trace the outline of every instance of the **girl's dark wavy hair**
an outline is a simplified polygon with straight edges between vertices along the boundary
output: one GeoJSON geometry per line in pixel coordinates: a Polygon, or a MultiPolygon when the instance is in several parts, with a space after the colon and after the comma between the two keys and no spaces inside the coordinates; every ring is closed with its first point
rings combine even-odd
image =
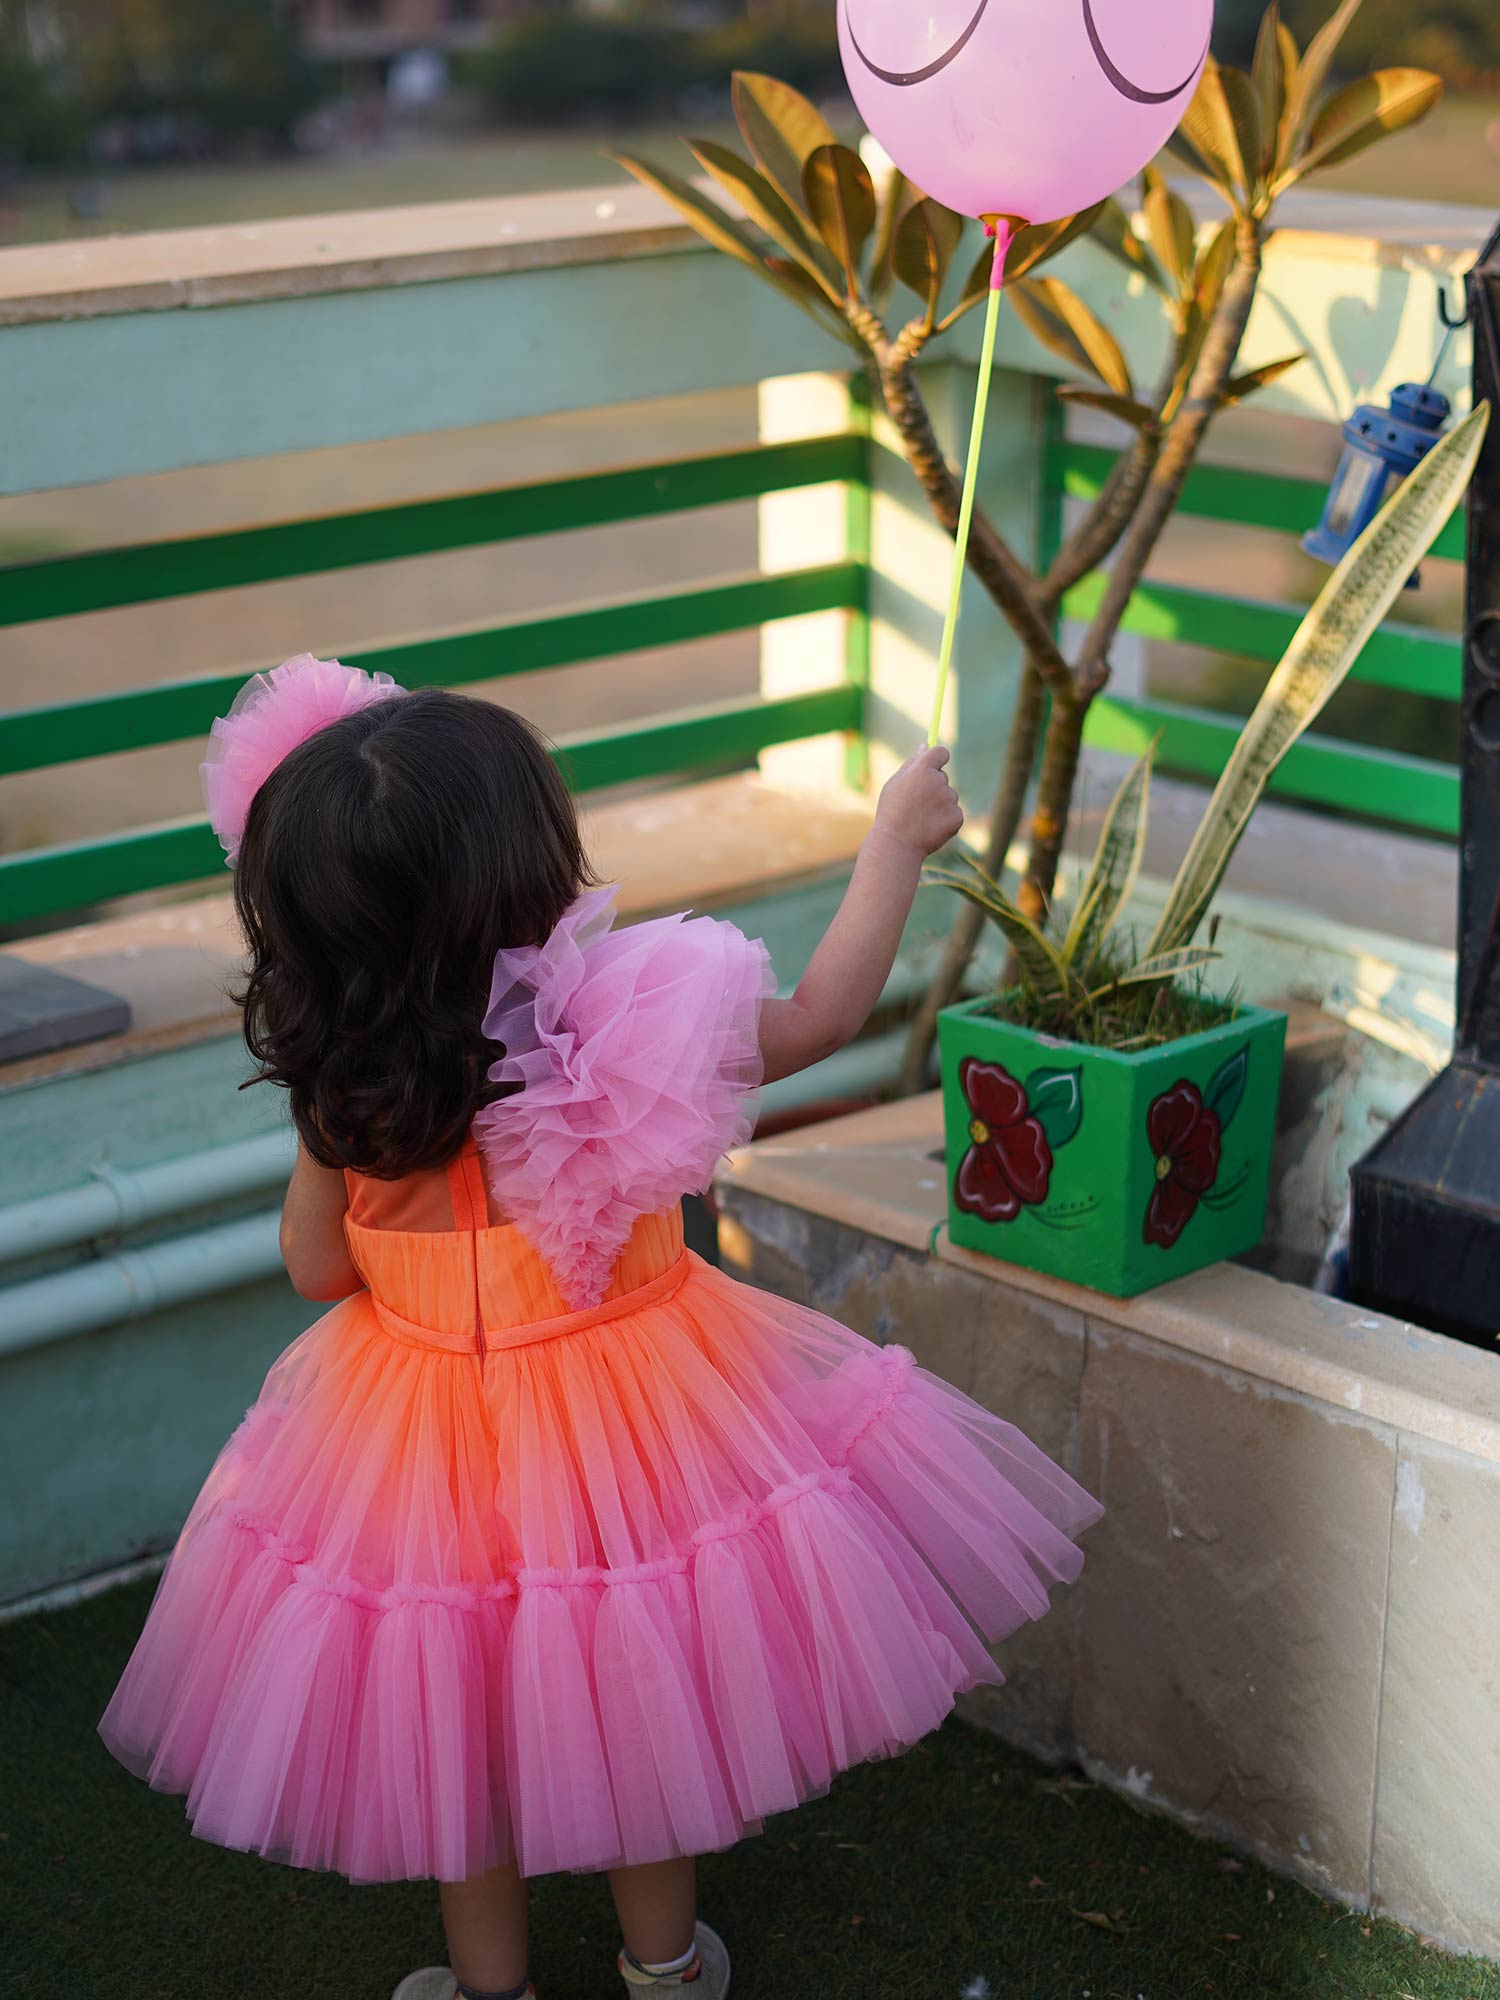
{"type": "Polygon", "coordinates": [[[591,878],[571,797],[538,735],[522,718],[496,705],[435,690],[397,696],[322,728],[283,760],[255,793],[234,870],[234,901],[250,947],[250,966],[242,994],[245,1041],[260,1068],[252,1079],[285,1087],[300,1140],[317,1162],[387,1179],[442,1165],[458,1150],[478,1109],[507,1093],[486,1077],[502,1050],[482,1032],[496,950],[541,943],[591,878]]]}

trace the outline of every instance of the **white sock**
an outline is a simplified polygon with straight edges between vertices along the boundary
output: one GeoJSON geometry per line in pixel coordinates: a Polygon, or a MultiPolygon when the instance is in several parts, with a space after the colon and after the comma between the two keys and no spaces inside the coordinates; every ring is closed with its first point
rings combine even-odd
{"type": "Polygon", "coordinates": [[[641,1969],[657,1977],[669,1976],[683,1972],[691,1965],[696,1955],[696,1943],[692,1942],[682,1956],[674,1960],[666,1962],[650,1962],[635,1960],[641,1969]]]}

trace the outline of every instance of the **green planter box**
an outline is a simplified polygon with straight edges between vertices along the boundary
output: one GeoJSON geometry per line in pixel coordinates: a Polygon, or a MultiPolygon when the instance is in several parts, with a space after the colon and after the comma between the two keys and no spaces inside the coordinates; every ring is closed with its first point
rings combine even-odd
{"type": "Polygon", "coordinates": [[[982,999],[946,1009],[940,1019],[950,1238],[955,1244],[1124,1298],[1257,1245],[1264,1222],[1286,1023],[1284,1015],[1247,1007],[1221,1027],[1146,1051],[1122,1053],[1055,1040],[995,1018],[982,999]]]}

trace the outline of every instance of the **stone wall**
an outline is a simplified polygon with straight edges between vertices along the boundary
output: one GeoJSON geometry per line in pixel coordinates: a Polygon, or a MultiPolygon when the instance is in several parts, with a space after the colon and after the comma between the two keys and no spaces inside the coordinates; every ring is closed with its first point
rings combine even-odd
{"type": "Polygon", "coordinates": [[[1500,1600],[1491,1586],[1500,1552],[1500,1358],[1225,1265],[1132,1302],[1117,1302],[950,1248],[943,1237],[939,1107],[924,1099],[751,1148],[721,1185],[720,1247],[726,1268],[916,1353],[918,1360],[1024,1429],[1106,1502],[1081,1583],[999,1653],[1008,1683],[967,1700],[970,1718],[1049,1759],[1077,1761],[1096,1778],[1355,1907],[1376,1907],[1455,1947],[1500,1953],[1500,1600]]]}

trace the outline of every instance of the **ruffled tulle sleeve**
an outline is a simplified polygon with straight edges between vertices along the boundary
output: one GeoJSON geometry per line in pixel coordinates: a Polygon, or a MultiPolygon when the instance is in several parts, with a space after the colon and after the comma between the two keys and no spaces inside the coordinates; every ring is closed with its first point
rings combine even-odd
{"type": "Polygon", "coordinates": [[[506,1048],[489,1077],[516,1088],[480,1113],[474,1127],[495,1199],[550,1264],[562,1292],[576,1310],[596,1304],[636,1220],[706,1188],[723,1154],[750,1138],[762,1068],[758,1042],[759,1010],[775,985],[765,948],[722,920],[669,917],[614,931],[611,888],[582,897],[543,946],[499,953],[484,1033],[506,1048]]]}

